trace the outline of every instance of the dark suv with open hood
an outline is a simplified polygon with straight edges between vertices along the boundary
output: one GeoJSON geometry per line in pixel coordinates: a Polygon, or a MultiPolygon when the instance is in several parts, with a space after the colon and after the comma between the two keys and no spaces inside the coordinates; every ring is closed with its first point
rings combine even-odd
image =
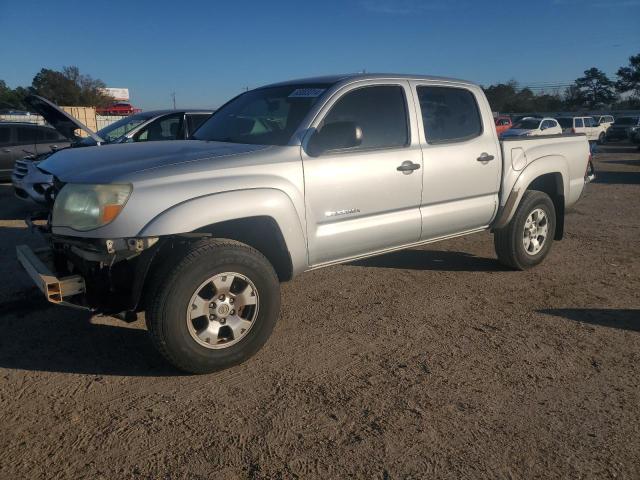
{"type": "MultiPolygon", "coordinates": [[[[94,147],[107,144],[187,139],[214,111],[209,109],[169,110],[159,110],[143,112],[128,116],[96,132],[93,131],[46,99],[35,95],[27,98],[28,105],[43,117],[59,134],[66,142],[62,147],[76,148],[81,147],[94,147]],[[80,131],[87,136],[80,136],[80,131]]],[[[38,152],[16,161],[11,178],[16,196],[22,199],[42,204],[48,203],[46,193],[52,183],[52,176],[37,169],[39,162],[61,149],[59,144],[56,148],[38,152]]]]}

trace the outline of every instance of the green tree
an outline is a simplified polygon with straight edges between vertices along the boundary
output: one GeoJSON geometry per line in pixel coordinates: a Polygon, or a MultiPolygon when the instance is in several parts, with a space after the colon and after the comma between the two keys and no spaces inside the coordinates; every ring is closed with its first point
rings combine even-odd
{"type": "Polygon", "coordinates": [[[511,79],[508,83],[491,85],[484,90],[493,111],[500,112],[530,112],[537,111],[542,112],[562,109],[564,104],[562,98],[556,94],[542,94],[538,95],[534,94],[532,90],[528,88],[519,89],[515,81],[511,79]]]}
{"type": "Polygon", "coordinates": [[[576,105],[592,109],[604,106],[609,106],[615,102],[617,98],[614,82],[609,79],[604,72],[594,67],[584,71],[584,76],[575,80],[571,94],[576,105]]]}
{"type": "Polygon", "coordinates": [[[618,79],[616,83],[616,89],[621,93],[631,92],[632,96],[640,100],[640,54],[638,54],[629,58],[629,65],[618,69],[617,74],[618,79]]]}
{"type": "Polygon", "coordinates": [[[77,67],[72,66],[70,67],[63,67],[62,71],[58,71],[42,68],[34,78],[30,90],[31,92],[44,97],[59,105],[68,106],[104,106],[113,102],[113,99],[100,90],[106,86],[100,79],[95,79],[88,75],[82,75],[77,67]]]}
{"type": "Polygon", "coordinates": [[[517,84],[514,79],[508,82],[491,85],[484,89],[485,95],[486,95],[492,110],[499,112],[507,111],[507,104],[513,100],[517,93],[517,84]]]}
{"type": "Polygon", "coordinates": [[[0,109],[11,109],[22,110],[26,109],[23,99],[29,93],[24,87],[17,87],[16,89],[12,89],[6,85],[5,80],[0,80],[0,109]]]}

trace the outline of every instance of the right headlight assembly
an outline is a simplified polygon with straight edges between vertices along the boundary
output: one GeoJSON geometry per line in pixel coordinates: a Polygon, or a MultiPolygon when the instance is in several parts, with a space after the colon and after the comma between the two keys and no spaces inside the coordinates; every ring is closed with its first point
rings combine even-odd
{"type": "Polygon", "coordinates": [[[114,220],[120,214],[132,191],[132,186],[128,184],[66,184],[57,196],[54,204],[52,218],[52,225],[57,227],[64,226],[80,231],[92,230],[106,225],[114,220]]]}

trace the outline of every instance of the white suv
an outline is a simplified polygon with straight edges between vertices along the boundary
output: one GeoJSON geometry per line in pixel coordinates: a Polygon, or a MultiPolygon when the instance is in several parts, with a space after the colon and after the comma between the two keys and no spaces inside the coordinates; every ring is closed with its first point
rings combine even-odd
{"type": "Polygon", "coordinates": [[[605,139],[606,131],[608,127],[604,124],[598,125],[595,119],[589,116],[582,116],[578,117],[562,117],[557,119],[565,133],[570,133],[585,134],[589,142],[593,142],[604,143],[605,139]]]}

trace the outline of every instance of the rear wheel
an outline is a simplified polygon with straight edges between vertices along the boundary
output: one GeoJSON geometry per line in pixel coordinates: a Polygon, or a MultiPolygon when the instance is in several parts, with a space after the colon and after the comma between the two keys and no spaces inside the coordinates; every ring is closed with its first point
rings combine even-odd
{"type": "Polygon", "coordinates": [[[151,294],[150,307],[147,311],[147,324],[155,346],[168,361],[179,369],[193,373],[206,373],[242,362],[259,350],[269,337],[278,318],[280,305],[279,281],[273,268],[266,258],[256,250],[241,243],[229,240],[205,240],[190,246],[183,259],[175,267],[168,270],[160,269],[151,294]]]}
{"type": "Polygon", "coordinates": [[[555,210],[552,200],[546,193],[529,189],[524,195],[513,217],[507,226],[494,232],[494,246],[500,262],[509,267],[521,270],[532,267],[542,262],[549,252],[555,233],[556,219],[555,210]]]}

